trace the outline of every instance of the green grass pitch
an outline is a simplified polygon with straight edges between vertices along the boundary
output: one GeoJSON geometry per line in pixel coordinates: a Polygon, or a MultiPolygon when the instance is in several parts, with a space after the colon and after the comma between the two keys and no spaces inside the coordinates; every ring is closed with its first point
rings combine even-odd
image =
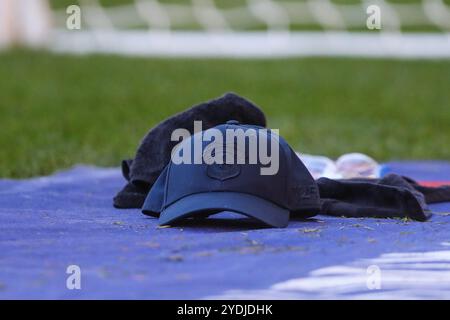
{"type": "Polygon", "coordinates": [[[90,163],[103,166],[118,166],[122,158],[133,156],[139,141],[149,128],[165,118],[192,105],[220,95],[228,91],[233,91],[254,101],[267,113],[270,127],[278,129],[297,151],[336,157],[343,153],[357,151],[366,153],[381,161],[392,159],[450,159],[450,61],[411,61],[319,58],[308,59],[252,60],[224,60],[127,58],[112,56],[68,56],[26,51],[12,51],[0,53],[0,177],[25,177],[45,174],[79,163],[90,163]]]}

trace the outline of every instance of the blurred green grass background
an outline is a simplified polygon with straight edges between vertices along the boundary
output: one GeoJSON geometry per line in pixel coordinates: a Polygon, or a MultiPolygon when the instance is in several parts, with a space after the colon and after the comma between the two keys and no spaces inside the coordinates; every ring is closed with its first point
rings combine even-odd
{"type": "Polygon", "coordinates": [[[271,128],[280,128],[280,132],[297,151],[336,157],[344,153],[356,151],[366,153],[381,161],[393,159],[450,159],[450,61],[408,61],[323,58],[267,60],[210,60],[129,58],[113,56],[74,56],[54,55],[42,52],[13,51],[0,53],[0,177],[25,177],[45,174],[80,163],[89,163],[104,166],[118,166],[121,159],[133,156],[138,143],[149,129],[163,119],[192,105],[218,96],[228,91],[233,91],[252,100],[266,112],[271,128]]]}

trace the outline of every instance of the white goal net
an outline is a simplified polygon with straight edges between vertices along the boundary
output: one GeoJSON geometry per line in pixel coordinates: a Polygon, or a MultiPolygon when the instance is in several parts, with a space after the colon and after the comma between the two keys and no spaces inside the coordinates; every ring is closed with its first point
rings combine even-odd
{"type": "MultiPolygon", "coordinates": [[[[265,57],[280,56],[381,56],[433,58],[450,57],[450,1],[441,0],[223,0],[50,0],[50,27],[47,44],[51,50],[82,53],[101,52],[132,55],[265,57]],[[72,4],[79,7],[79,28],[72,30],[68,27],[68,20],[77,12],[68,10],[72,4]]],[[[31,2],[44,0],[8,0],[16,2],[31,2]]]]}

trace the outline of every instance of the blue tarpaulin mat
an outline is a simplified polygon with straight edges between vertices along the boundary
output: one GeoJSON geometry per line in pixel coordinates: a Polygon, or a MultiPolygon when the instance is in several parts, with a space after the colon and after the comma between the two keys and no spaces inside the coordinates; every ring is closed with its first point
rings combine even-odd
{"type": "MultiPolygon", "coordinates": [[[[0,179],[0,299],[45,299],[107,299],[206,299],[295,299],[450,298],[450,202],[431,206],[436,214],[426,223],[396,219],[340,218],[319,216],[308,220],[292,220],[286,229],[263,228],[240,216],[219,216],[170,228],[159,228],[156,219],[142,215],[139,210],[119,210],[112,207],[112,197],[125,184],[118,168],[109,169],[85,166],[79,166],[50,176],[23,180],[0,179]],[[72,265],[79,266],[81,289],[67,287],[67,268],[72,265]]],[[[400,162],[384,164],[383,173],[398,172],[429,183],[444,183],[450,181],[450,162],[400,162]]]]}

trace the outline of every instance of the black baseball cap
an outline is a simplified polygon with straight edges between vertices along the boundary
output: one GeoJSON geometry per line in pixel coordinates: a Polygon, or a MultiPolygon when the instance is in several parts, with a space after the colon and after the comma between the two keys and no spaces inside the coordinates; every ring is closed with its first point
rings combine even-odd
{"type": "Polygon", "coordinates": [[[202,217],[226,211],[240,214],[253,218],[273,227],[287,227],[290,214],[306,218],[316,215],[319,211],[319,196],[317,184],[299,158],[284,139],[271,130],[253,125],[242,125],[233,120],[208,130],[194,134],[177,145],[173,154],[181,155],[190,160],[181,163],[173,157],[153,186],[146,198],[142,210],[145,215],[159,216],[159,225],[173,224],[185,218],[202,217]],[[244,136],[241,146],[236,140],[219,141],[211,130],[221,133],[225,139],[229,133],[244,136]],[[186,150],[196,150],[196,143],[202,147],[201,160],[198,153],[185,154],[186,150]],[[255,156],[255,152],[270,156],[272,163],[255,156]],[[211,156],[224,161],[211,162],[211,156]],[[227,152],[233,161],[226,161],[227,152]],[[204,142],[206,136],[215,138],[204,142]]]}

